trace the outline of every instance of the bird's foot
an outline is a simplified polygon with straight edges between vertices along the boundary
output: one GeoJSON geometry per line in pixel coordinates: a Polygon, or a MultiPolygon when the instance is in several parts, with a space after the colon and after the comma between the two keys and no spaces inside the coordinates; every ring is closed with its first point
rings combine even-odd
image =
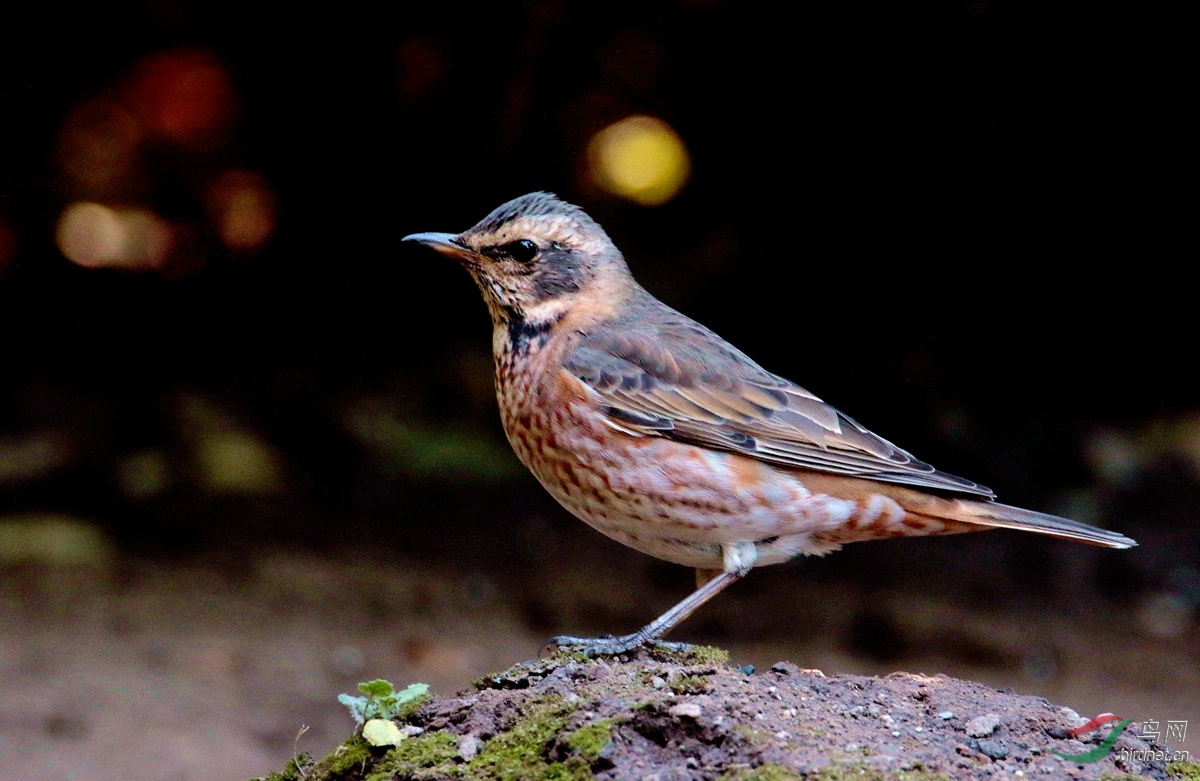
{"type": "Polygon", "coordinates": [[[589,658],[624,654],[642,646],[651,647],[677,652],[684,652],[692,649],[694,645],[687,643],[665,641],[646,637],[641,631],[628,635],[590,638],[560,635],[552,638],[546,644],[578,651],[589,658]]]}

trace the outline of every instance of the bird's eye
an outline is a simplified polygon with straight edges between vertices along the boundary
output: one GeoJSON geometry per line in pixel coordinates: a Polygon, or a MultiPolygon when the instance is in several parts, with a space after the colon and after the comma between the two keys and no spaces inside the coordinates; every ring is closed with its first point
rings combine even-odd
{"type": "Polygon", "coordinates": [[[513,259],[520,263],[527,263],[533,260],[538,251],[538,247],[533,241],[526,239],[522,239],[507,244],[502,247],[503,251],[513,259]]]}

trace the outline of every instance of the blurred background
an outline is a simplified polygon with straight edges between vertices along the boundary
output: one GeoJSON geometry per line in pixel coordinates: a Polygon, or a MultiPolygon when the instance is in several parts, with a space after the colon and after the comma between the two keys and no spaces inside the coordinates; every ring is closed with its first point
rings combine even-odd
{"type": "Polygon", "coordinates": [[[1121,530],[1142,544],[1124,553],[1007,533],[856,545],[831,557],[759,570],[691,618],[674,637],[731,647],[737,664],[790,660],[831,673],[944,672],[1047,697],[1089,716],[1108,710],[1133,719],[1200,720],[1197,611],[1200,600],[1200,394],[1195,365],[1195,143],[1190,24],[1172,9],[973,0],[927,4],[810,4],[779,10],[726,0],[588,4],[559,2],[391,3],[358,0],[282,13],[225,2],[146,0],[69,7],[8,4],[0,14],[0,772],[11,779],[176,779],[249,777],[277,769],[298,748],[324,754],[353,727],[335,696],[362,680],[425,681],[442,694],[534,654],[552,633],[631,632],[691,590],[691,572],[620,548],[569,516],[521,468],[502,437],[492,395],[489,320],[472,282],[454,263],[398,242],[411,231],[462,231],[507,198],[545,188],[585,207],[611,233],[648,289],[924,460],[989,485],[1006,501],[1121,530]]]}

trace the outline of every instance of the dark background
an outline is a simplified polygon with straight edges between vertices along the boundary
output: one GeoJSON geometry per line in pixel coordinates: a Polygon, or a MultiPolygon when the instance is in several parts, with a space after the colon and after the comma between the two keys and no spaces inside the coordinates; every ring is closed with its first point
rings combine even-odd
{"type": "MultiPolygon", "coordinates": [[[[507,451],[490,394],[489,323],[477,293],[460,268],[398,241],[412,231],[465,229],[503,200],[540,188],[584,206],[610,232],[650,291],[928,462],[990,485],[1004,500],[1115,528],[1143,542],[1133,553],[1097,553],[1011,534],[866,546],[759,578],[794,589],[928,590],[931,599],[1121,613],[1152,636],[1193,645],[1200,589],[1194,519],[1200,502],[1200,395],[1194,369],[1195,147],[1194,29],[1183,11],[1077,3],[815,4],[779,11],[752,3],[341,3],[313,10],[149,1],[0,10],[0,518],[38,538],[47,518],[82,524],[131,567],[201,561],[236,574],[260,551],[286,549],[303,555],[431,562],[483,572],[531,635],[633,628],[653,611],[581,610],[577,625],[561,626],[553,588],[538,594],[529,563],[552,557],[570,574],[572,551],[604,550],[614,569],[647,566],[667,605],[687,591],[688,573],[624,554],[558,509],[507,451]],[[145,135],[109,190],[83,187],[70,173],[71,121],[90,100],[137,109],[146,83],[147,62],[197,62],[221,74],[228,91],[219,128],[202,143],[145,135]],[[598,130],[630,114],[656,115],[677,130],[692,156],[691,181],[670,203],[650,209],[610,196],[591,182],[583,150],[598,130]],[[147,208],[187,237],[158,269],[88,269],[63,258],[53,238],[63,209],[79,199],[147,208]],[[226,169],[253,170],[273,195],[278,220],[265,243],[237,252],[221,243],[204,193],[226,169]],[[248,447],[205,467],[205,442],[248,447]],[[250,478],[228,477],[247,458],[250,478]]],[[[904,622],[865,605],[840,628],[847,653],[903,667],[904,622]]],[[[804,644],[804,626],[707,622],[700,617],[679,636],[728,643],[755,639],[804,644]]],[[[57,561],[54,545],[34,542],[0,560],[12,579],[57,561]]]]}

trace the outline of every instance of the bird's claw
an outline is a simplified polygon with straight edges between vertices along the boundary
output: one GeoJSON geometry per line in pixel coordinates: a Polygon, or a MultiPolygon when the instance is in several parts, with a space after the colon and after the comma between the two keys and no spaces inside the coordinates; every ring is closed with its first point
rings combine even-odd
{"type": "Polygon", "coordinates": [[[590,638],[560,635],[549,639],[546,644],[578,651],[588,658],[595,658],[605,656],[615,656],[627,653],[639,647],[656,648],[676,652],[684,652],[694,647],[688,643],[666,641],[645,637],[638,632],[623,636],[609,636],[590,638]]]}

